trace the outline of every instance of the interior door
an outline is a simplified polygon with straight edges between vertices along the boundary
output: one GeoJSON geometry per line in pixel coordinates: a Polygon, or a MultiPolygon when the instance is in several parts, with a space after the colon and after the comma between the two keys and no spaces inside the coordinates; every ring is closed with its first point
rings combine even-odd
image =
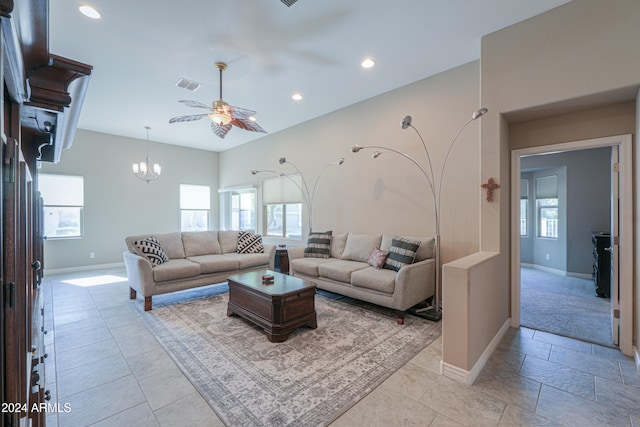
{"type": "Polygon", "coordinates": [[[617,145],[612,147],[611,162],[611,238],[610,247],[606,249],[610,252],[611,266],[610,286],[611,314],[611,323],[613,342],[615,345],[619,345],[620,313],[620,302],[619,298],[620,292],[619,273],[619,250],[618,246],[619,224],[619,148],[617,145]]]}

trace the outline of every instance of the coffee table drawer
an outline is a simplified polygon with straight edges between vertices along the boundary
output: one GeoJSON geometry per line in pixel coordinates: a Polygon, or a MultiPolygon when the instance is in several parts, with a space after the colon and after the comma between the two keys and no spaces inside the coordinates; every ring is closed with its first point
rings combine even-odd
{"type": "Polygon", "coordinates": [[[315,293],[315,289],[306,291],[293,295],[289,295],[284,298],[284,304],[281,305],[282,317],[282,322],[287,322],[309,314],[315,312],[315,303],[314,299],[315,293]]]}
{"type": "Polygon", "coordinates": [[[237,305],[260,317],[269,321],[273,321],[273,306],[272,299],[256,293],[240,288],[230,288],[230,301],[233,301],[237,305]]]}

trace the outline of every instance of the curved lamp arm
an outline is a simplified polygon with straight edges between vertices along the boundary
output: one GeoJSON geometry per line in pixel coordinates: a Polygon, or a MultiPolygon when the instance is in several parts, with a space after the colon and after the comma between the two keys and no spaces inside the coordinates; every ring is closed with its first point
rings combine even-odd
{"type": "MultiPolygon", "coordinates": [[[[369,149],[384,150],[384,152],[392,152],[403,157],[413,163],[421,172],[425,178],[429,186],[433,201],[436,227],[436,231],[439,235],[439,219],[438,210],[436,204],[437,198],[436,200],[435,188],[432,179],[427,172],[415,159],[408,155],[397,150],[388,147],[371,145],[373,146],[367,146],[353,145],[350,149],[354,154],[364,149],[369,149]]],[[[381,151],[375,151],[372,158],[378,158],[383,152],[381,151]]]]}

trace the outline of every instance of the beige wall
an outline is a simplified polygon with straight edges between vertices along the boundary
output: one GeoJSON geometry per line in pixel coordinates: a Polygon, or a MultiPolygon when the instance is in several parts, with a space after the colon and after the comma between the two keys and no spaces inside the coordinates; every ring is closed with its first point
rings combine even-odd
{"type": "Polygon", "coordinates": [[[72,148],[64,153],[59,164],[43,163],[40,173],[79,175],[84,176],[84,237],[77,239],[45,240],[45,270],[51,270],[117,263],[122,263],[122,252],[125,248],[124,239],[127,235],[176,231],[180,230],[179,184],[198,184],[211,186],[212,216],[211,220],[214,228],[217,224],[218,153],[151,142],[148,147],[152,162],[162,164],[162,174],[158,180],[148,184],[135,178],[132,172],[132,162],[145,160],[147,141],[82,130],[77,130],[72,148]],[[95,252],[95,259],[89,259],[89,252],[95,252]]]}
{"type": "MultiPolygon", "coordinates": [[[[502,184],[498,203],[481,203],[481,249],[508,254],[510,250],[510,205],[509,194],[511,136],[509,132],[509,120],[553,115],[560,111],[585,109],[615,101],[632,100],[636,95],[640,79],[640,50],[637,45],[640,35],[640,3],[636,0],[621,0],[614,3],[597,0],[581,0],[572,2],[553,10],[487,36],[482,39],[481,82],[482,103],[496,113],[487,117],[482,123],[481,176],[483,180],[493,176],[502,184]]],[[[507,255],[495,267],[503,272],[495,301],[503,301],[499,296],[510,293],[509,271],[511,267],[507,255]]],[[[509,307],[502,303],[485,307],[496,315],[487,327],[494,328],[509,316],[509,307]]],[[[629,113],[623,112],[616,120],[625,121],[629,113]]],[[[635,278],[636,295],[639,287],[635,278]]],[[[594,135],[600,131],[590,128],[594,135]]]]}
{"type": "Polygon", "coordinates": [[[635,191],[634,218],[635,235],[634,272],[634,344],[636,351],[636,361],[640,360],[640,355],[639,351],[640,345],[640,287],[638,275],[640,274],[640,246],[638,242],[640,242],[640,174],[637,169],[640,164],[640,147],[637,146],[637,135],[640,135],[640,91],[638,91],[636,98],[636,129],[635,133],[636,137],[636,143],[634,149],[634,163],[635,167],[634,182],[635,191]]]}
{"type": "MultiPolygon", "coordinates": [[[[449,143],[458,130],[478,107],[479,81],[479,63],[474,62],[387,93],[220,154],[220,185],[226,187],[260,183],[260,175],[252,176],[249,172],[253,168],[293,172],[292,167],[278,165],[278,158],[284,156],[297,165],[311,186],[326,165],[341,157],[346,159],[344,165],[326,170],[318,184],[314,204],[314,229],[331,229],[337,232],[413,234],[427,236],[434,234],[433,206],[425,178],[417,167],[404,158],[390,153],[373,160],[372,151],[350,152],[349,148],[352,144],[389,146],[410,155],[426,166],[426,157],[419,138],[412,129],[402,130],[399,123],[406,114],[412,115],[414,126],[421,132],[430,153],[437,176],[449,143]]],[[[465,129],[450,154],[443,184],[441,231],[444,261],[454,259],[478,251],[479,122],[474,122],[465,129]]],[[[302,241],[289,243],[303,245],[302,241]]]]}

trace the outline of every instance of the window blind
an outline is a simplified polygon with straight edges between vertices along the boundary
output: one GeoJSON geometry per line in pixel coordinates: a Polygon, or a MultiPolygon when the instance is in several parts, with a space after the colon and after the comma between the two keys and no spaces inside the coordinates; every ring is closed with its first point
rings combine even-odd
{"type": "Polygon", "coordinates": [[[302,203],[302,193],[300,188],[301,184],[301,179],[299,175],[289,175],[286,177],[277,177],[264,179],[262,184],[262,200],[263,204],[281,204],[302,203]]]}
{"type": "Polygon", "coordinates": [[[553,175],[549,176],[540,177],[536,178],[536,199],[557,198],[558,196],[558,190],[557,175],[553,175]]]}
{"type": "Polygon", "coordinates": [[[528,179],[521,179],[520,186],[521,184],[521,191],[520,189],[521,199],[528,199],[529,181],[528,179]]]}

